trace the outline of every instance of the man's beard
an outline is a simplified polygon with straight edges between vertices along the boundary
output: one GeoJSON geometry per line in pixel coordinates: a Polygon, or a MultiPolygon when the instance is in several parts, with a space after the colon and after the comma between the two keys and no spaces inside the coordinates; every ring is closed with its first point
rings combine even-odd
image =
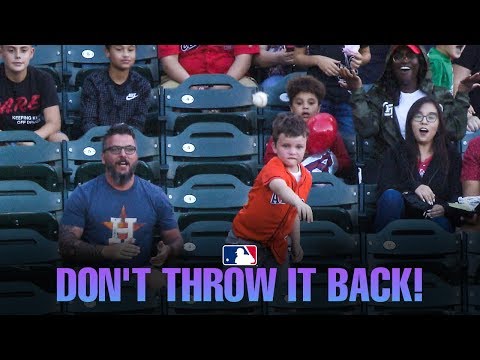
{"type": "Polygon", "coordinates": [[[112,165],[113,164],[105,164],[106,169],[110,175],[114,183],[119,186],[122,186],[129,182],[133,176],[138,162],[136,161],[133,163],[129,163],[130,167],[129,166],[129,171],[126,173],[120,173],[116,171],[115,167],[120,161],[116,163],[112,165]]]}

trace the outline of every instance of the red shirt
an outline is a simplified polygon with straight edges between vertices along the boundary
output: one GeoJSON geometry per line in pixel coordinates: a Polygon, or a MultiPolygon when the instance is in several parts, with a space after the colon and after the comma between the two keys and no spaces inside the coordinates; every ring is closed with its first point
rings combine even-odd
{"type": "Polygon", "coordinates": [[[433,155],[422,161],[419,158],[417,161],[417,168],[419,173],[421,177],[423,177],[433,157],[433,155]]]}
{"type": "Polygon", "coordinates": [[[241,209],[234,219],[232,229],[235,236],[243,239],[257,241],[264,243],[270,248],[278,263],[283,263],[286,258],[288,244],[286,237],[292,232],[297,212],[295,207],[289,204],[285,203],[269,188],[269,184],[273,179],[278,178],[285,180],[286,184],[304,201],[306,201],[312,185],[312,178],[310,173],[300,163],[301,174],[301,178],[298,183],[293,175],[287,170],[281,160],[277,156],[261,169],[249,193],[247,204],[241,209]]]}
{"type": "Polygon", "coordinates": [[[464,154],[462,164],[461,181],[471,180],[475,180],[480,181],[480,137],[477,137],[469,142],[466,152],[464,154]]]}
{"type": "Polygon", "coordinates": [[[159,59],[168,56],[178,54],[178,59],[183,68],[191,75],[198,74],[226,74],[234,61],[236,56],[242,54],[256,54],[260,52],[259,45],[157,45],[159,59]]]}

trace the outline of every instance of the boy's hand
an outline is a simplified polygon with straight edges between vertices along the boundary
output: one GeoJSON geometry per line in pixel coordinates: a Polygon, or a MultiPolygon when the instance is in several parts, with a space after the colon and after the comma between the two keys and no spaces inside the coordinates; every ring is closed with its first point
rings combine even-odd
{"type": "Polygon", "coordinates": [[[300,200],[296,206],[298,215],[300,220],[304,220],[308,222],[308,223],[313,222],[313,213],[311,207],[307,204],[300,200]]]}
{"type": "Polygon", "coordinates": [[[303,259],[304,253],[303,249],[300,244],[299,242],[292,242],[292,246],[291,250],[292,254],[292,261],[293,263],[297,263],[301,261],[303,259]]]}

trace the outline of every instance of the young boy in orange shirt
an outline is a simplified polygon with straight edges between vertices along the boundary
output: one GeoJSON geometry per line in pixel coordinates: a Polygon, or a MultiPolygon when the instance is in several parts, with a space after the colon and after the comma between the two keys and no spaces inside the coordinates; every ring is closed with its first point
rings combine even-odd
{"type": "Polygon", "coordinates": [[[257,245],[257,266],[268,268],[274,267],[278,269],[281,282],[286,280],[288,265],[288,235],[291,239],[292,261],[297,263],[303,259],[303,250],[300,244],[300,220],[313,222],[313,215],[312,210],[306,202],[312,185],[312,178],[310,172],[301,164],[304,156],[308,134],[308,126],[301,116],[290,113],[282,113],[277,116],[273,123],[273,150],[277,156],[267,163],[259,173],[249,194],[248,201],[233,220],[233,226],[226,240],[226,244],[257,245]]]}

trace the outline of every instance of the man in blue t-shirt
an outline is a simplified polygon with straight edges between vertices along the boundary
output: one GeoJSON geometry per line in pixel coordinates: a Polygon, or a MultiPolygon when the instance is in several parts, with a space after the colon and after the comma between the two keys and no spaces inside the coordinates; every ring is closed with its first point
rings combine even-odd
{"type": "Polygon", "coordinates": [[[103,139],[103,148],[102,161],[105,165],[106,170],[104,174],[77,187],[72,193],[66,203],[59,233],[59,250],[65,260],[84,265],[103,267],[131,267],[162,266],[168,258],[180,254],[183,248],[183,241],[169,201],[161,188],[133,174],[138,161],[136,149],[135,135],[131,127],[123,123],[112,126],[103,139]],[[151,257],[154,227],[159,227],[162,238],[157,247],[156,256],[151,257]]]}

